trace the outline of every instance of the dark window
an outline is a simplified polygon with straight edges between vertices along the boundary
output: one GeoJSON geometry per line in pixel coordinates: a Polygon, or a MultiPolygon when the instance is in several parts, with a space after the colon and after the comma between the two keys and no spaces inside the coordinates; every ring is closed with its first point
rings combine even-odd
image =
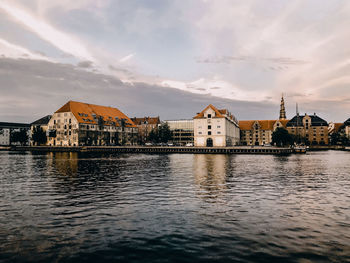
{"type": "Polygon", "coordinates": [[[208,118],[211,118],[211,114],[208,114],[208,118]]]}
{"type": "Polygon", "coordinates": [[[211,135],[211,131],[208,131],[208,135],[211,135]]]}
{"type": "Polygon", "coordinates": [[[208,125],[208,129],[211,129],[211,125],[208,125]]]}

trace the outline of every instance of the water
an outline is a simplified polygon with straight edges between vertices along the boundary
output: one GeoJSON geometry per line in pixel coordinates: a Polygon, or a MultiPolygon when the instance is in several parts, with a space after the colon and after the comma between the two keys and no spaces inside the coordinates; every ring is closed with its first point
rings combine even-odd
{"type": "Polygon", "coordinates": [[[99,262],[103,261],[124,262],[340,262],[350,262],[350,152],[327,151],[286,157],[255,155],[183,155],[99,154],[53,153],[43,154],[0,152],[0,261],[7,262],[99,262]]]}

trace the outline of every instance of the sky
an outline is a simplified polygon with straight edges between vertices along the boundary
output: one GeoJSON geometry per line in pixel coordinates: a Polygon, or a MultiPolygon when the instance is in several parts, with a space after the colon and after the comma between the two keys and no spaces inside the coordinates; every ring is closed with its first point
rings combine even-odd
{"type": "Polygon", "coordinates": [[[281,95],[284,95],[288,119],[295,115],[297,102],[300,113],[316,114],[330,122],[344,122],[350,116],[350,1],[342,0],[139,0],[0,0],[0,121],[31,122],[45,115],[53,113],[65,103],[70,100],[117,107],[130,117],[159,116],[164,120],[191,118],[211,103],[218,108],[227,108],[240,120],[278,118],[281,95]]]}

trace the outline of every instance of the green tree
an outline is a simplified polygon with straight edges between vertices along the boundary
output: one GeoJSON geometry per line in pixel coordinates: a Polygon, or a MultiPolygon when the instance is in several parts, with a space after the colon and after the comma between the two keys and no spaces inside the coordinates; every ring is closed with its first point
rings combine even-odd
{"type": "Polygon", "coordinates": [[[149,141],[153,143],[158,143],[159,141],[158,130],[156,129],[152,129],[149,134],[148,137],[148,141],[149,141]]]}
{"type": "Polygon", "coordinates": [[[159,126],[158,133],[159,141],[165,143],[172,140],[172,131],[171,131],[169,126],[167,122],[163,123],[159,126]]]}
{"type": "Polygon", "coordinates": [[[290,134],[289,134],[287,130],[283,128],[278,128],[273,132],[272,137],[272,143],[276,144],[278,146],[284,146],[292,144],[295,140],[294,136],[290,134]]]}
{"type": "Polygon", "coordinates": [[[35,126],[33,130],[32,139],[34,143],[34,144],[39,145],[46,144],[47,140],[47,138],[46,134],[43,129],[39,126],[35,126]]]}
{"type": "Polygon", "coordinates": [[[20,129],[20,131],[12,131],[10,137],[10,139],[11,143],[15,143],[17,142],[23,145],[27,144],[29,136],[28,137],[27,130],[25,129],[20,129]]]}

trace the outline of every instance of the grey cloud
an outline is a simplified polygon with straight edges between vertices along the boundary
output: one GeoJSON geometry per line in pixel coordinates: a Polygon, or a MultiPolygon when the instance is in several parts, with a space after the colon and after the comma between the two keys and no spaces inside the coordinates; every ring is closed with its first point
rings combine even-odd
{"type": "Polygon", "coordinates": [[[93,62],[91,61],[80,61],[77,65],[78,67],[83,68],[92,68],[93,66],[93,62]]]}
{"type": "Polygon", "coordinates": [[[207,58],[196,58],[196,62],[198,63],[213,64],[230,64],[234,62],[253,62],[257,63],[262,62],[266,63],[266,62],[278,65],[301,65],[309,63],[308,61],[301,60],[288,57],[259,57],[243,55],[238,55],[240,56],[223,56],[207,58]]]}
{"type": "MultiPolygon", "coordinates": [[[[33,60],[0,58],[0,84],[1,90],[0,105],[0,121],[17,121],[30,122],[43,116],[52,113],[69,100],[74,100],[117,107],[129,116],[159,115],[163,119],[191,118],[210,103],[215,105],[219,108],[228,108],[239,119],[272,119],[278,117],[279,105],[271,103],[271,101],[255,102],[239,101],[220,98],[207,95],[200,95],[175,89],[162,87],[141,82],[130,84],[125,83],[114,77],[82,70],[72,65],[33,60]]],[[[319,110],[326,113],[327,118],[340,112],[338,103],[329,101],[321,104],[323,108],[318,107],[317,104],[308,104],[308,107],[313,108],[312,112],[319,110]]],[[[345,112],[337,115],[340,119],[348,118],[345,112]]]]}

